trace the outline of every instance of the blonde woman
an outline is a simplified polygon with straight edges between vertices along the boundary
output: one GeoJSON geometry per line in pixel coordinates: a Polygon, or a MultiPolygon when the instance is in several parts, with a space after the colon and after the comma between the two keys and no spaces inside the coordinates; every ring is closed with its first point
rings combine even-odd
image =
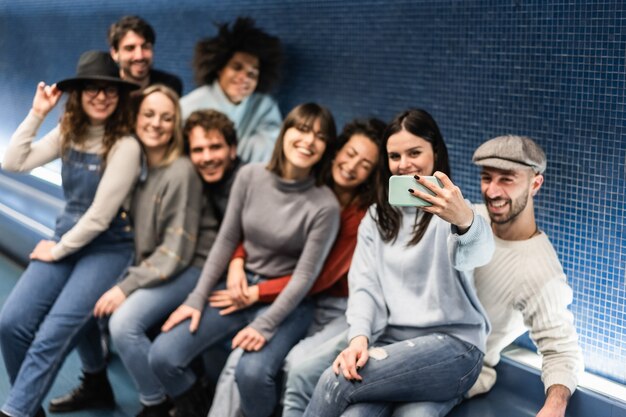
{"type": "MultiPolygon", "coordinates": [[[[181,272],[190,264],[194,254],[202,197],[201,181],[189,159],[183,155],[183,138],[177,93],[164,85],[153,85],[142,91],[136,118],[135,134],[142,146],[147,164],[147,179],[138,184],[132,198],[131,213],[136,229],[135,239],[136,265],[129,268],[118,283],[100,297],[95,304],[94,315],[99,318],[115,313],[109,323],[114,345],[137,386],[141,387],[137,370],[143,362],[147,370],[147,352],[150,342],[146,334],[154,315],[161,317],[170,313],[153,308],[154,303],[165,305],[162,291],[152,291],[153,287],[166,288],[166,298],[175,300],[172,310],[181,302],[175,296],[177,287],[184,297],[193,287],[196,277],[181,272]]],[[[92,336],[78,346],[84,373],[81,385],[67,395],[52,400],[49,409],[54,412],[65,412],[88,408],[113,408],[115,404],[112,390],[106,375],[106,363],[97,342],[100,338],[92,336]]],[[[161,390],[157,387],[146,392],[140,388],[140,400],[144,408],[140,414],[156,409],[169,409],[161,390]]]]}

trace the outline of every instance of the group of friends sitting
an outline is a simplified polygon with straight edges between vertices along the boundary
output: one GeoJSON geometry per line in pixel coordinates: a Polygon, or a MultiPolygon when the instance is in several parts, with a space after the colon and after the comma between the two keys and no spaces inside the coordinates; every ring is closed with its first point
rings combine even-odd
{"type": "Polygon", "coordinates": [[[535,222],[534,197],[542,186],[547,162],[543,150],[531,138],[509,134],[488,140],[475,150],[472,161],[479,166],[483,204],[471,204],[452,180],[446,145],[436,121],[425,109],[405,109],[387,123],[374,118],[352,120],[338,134],[331,111],[315,102],[298,105],[283,118],[275,102],[267,93],[276,79],[281,57],[280,41],[244,17],[218,27],[218,35],[198,42],[193,65],[200,86],[180,99],[182,84],[177,77],[152,68],[155,33],[140,17],[127,16],[110,26],[110,52],[90,51],[81,54],[75,76],[50,85],[40,82],[30,111],[15,132],[3,158],[2,169],[23,173],[61,157],[65,208],[58,217],[53,238],[41,241],[31,252],[31,261],[0,311],[0,346],[12,387],[0,410],[0,416],[20,417],[45,416],[43,402],[67,354],[76,348],[84,371],[78,388],[50,401],[49,413],[115,407],[114,391],[107,377],[107,353],[101,340],[106,332],[139,392],[140,417],[247,416],[443,416],[466,398],[489,391],[496,381],[495,368],[503,348],[528,329],[542,356],[546,402],[537,412],[540,417],[562,416],[584,366],[569,308],[573,295],[552,244],[535,222]],[[393,175],[411,175],[416,186],[404,191],[417,204],[400,207],[389,204],[389,178],[393,175]],[[67,97],[59,125],[36,142],[39,126],[65,93],[67,97]],[[206,380],[207,369],[222,371],[212,393],[206,380]],[[435,175],[440,185],[426,179],[435,175]]]}

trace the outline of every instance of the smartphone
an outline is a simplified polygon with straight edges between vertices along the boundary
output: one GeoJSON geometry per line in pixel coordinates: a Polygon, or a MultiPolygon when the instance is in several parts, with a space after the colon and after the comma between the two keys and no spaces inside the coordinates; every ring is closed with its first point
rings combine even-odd
{"type": "MultiPolygon", "coordinates": [[[[434,195],[434,193],[421,184],[417,182],[413,175],[394,175],[389,178],[389,193],[388,200],[391,205],[396,206],[409,206],[420,207],[431,206],[431,203],[428,202],[415,196],[408,191],[409,189],[418,190],[434,195]]],[[[436,185],[443,188],[442,184],[435,176],[420,176],[423,178],[436,185]]]]}

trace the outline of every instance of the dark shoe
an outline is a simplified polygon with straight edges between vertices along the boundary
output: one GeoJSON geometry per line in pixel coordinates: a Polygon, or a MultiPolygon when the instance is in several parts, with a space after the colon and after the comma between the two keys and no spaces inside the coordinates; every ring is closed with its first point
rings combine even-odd
{"type": "Polygon", "coordinates": [[[171,417],[169,412],[173,405],[168,399],[162,403],[154,405],[148,406],[144,405],[142,409],[135,417],[171,417]]]}
{"type": "Polygon", "coordinates": [[[180,396],[173,400],[175,406],[174,417],[206,417],[210,407],[202,386],[198,381],[194,386],[180,396]]]}
{"type": "Polygon", "coordinates": [[[94,408],[103,409],[110,409],[115,408],[115,401],[113,392],[105,371],[95,374],[83,373],[80,385],[67,394],[53,399],[50,402],[48,409],[51,413],[60,412],[68,412],[94,408]]]}

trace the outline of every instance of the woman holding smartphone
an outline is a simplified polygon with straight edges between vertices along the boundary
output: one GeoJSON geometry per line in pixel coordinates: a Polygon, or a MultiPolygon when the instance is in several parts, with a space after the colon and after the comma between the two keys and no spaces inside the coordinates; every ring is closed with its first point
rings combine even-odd
{"type": "Polygon", "coordinates": [[[430,115],[422,110],[409,110],[397,116],[387,128],[384,139],[385,154],[379,177],[379,194],[376,204],[360,225],[357,245],[349,274],[350,294],[347,312],[349,344],[322,375],[304,415],[317,417],[340,416],[349,406],[357,404],[359,415],[372,415],[373,410],[392,409],[394,403],[412,401],[441,401],[458,396],[470,388],[480,371],[489,323],[472,287],[472,272],[475,267],[487,264],[493,252],[493,238],[488,224],[481,216],[477,216],[449,177],[449,166],[446,147],[437,125],[430,115]],[[412,189],[408,191],[432,205],[424,207],[391,207],[387,201],[389,174],[415,176],[417,182],[427,187],[434,195],[412,189]],[[443,185],[441,189],[420,176],[435,175],[443,185]]]}
{"type": "Polygon", "coordinates": [[[125,207],[140,170],[140,146],[129,133],[131,126],[128,103],[130,91],[139,87],[120,79],[118,69],[108,53],[96,51],[82,53],[78,64],[76,77],[49,86],[41,82],[37,87],[31,111],[13,135],[2,164],[4,170],[26,172],[60,157],[62,161],[62,182],[66,206],[57,219],[54,239],[40,241],[30,255],[31,261],[8,298],[0,314],[0,342],[5,363],[12,386],[0,414],[4,416],[23,416],[44,415],[41,403],[66,355],[75,344],[82,329],[92,316],[93,306],[101,295],[112,286],[133,258],[133,235],[125,207]],[[63,92],[69,93],[60,125],[37,142],[33,141],[44,118],[58,102],[63,92]]]}
{"type": "MultiPolygon", "coordinates": [[[[314,319],[305,338],[292,349],[286,359],[284,368],[289,369],[291,365],[304,359],[322,343],[346,329],[345,312],[348,294],[347,276],[355,246],[358,227],[368,208],[374,201],[376,190],[375,186],[382,135],[386,124],[378,119],[357,120],[347,123],[338,138],[340,149],[334,157],[326,183],[333,191],[341,207],[341,221],[339,233],[317,280],[309,292],[314,297],[315,305],[314,319]]],[[[222,308],[221,314],[230,314],[258,303],[273,302],[290,280],[291,276],[276,278],[248,287],[244,267],[245,254],[241,253],[230,262],[226,289],[213,292],[209,300],[212,307],[222,308]]],[[[237,415],[241,400],[235,381],[235,369],[243,351],[238,349],[231,353],[219,379],[209,417],[228,417],[237,415]]]]}
{"type": "Polygon", "coordinates": [[[276,390],[275,378],[288,351],[305,334],[312,315],[311,303],[302,301],[315,280],[332,245],[339,226],[339,208],[332,191],[322,184],[335,144],[335,124],[329,110],[313,103],[296,106],[285,119],[269,165],[251,164],[241,168],[233,185],[226,213],[218,235],[203,269],[200,280],[185,302],[168,318],[150,351],[150,365],[174,402],[179,414],[191,416],[205,416],[207,411],[204,395],[189,364],[201,352],[234,335],[231,346],[246,349],[237,371],[238,380],[251,381],[245,386],[252,387],[252,392],[242,392],[242,409],[246,416],[269,416],[274,409],[276,390]],[[269,278],[292,274],[292,279],[274,302],[268,305],[257,305],[230,315],[221,315],[219,310],[206,305],[211,291],[215,289],[226,270],[230,258],[241,240],[245,249],[248,283],[252,285],[269,278]]]}

